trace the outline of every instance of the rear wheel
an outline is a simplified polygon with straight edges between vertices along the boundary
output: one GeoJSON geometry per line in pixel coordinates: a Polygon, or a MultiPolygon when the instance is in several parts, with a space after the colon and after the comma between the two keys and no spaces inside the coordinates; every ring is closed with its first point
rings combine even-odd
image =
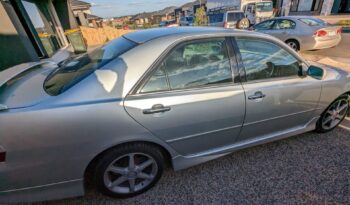
{"type": "Polygon", "coordinates": [[[287,45],[293,49],[293,50],[298,51],[300,50],[300,46],[298,41],[294,40],[287,40],[286,43],[287,45]]]}
{"type": "Polygon", "coordinates": [[[349,109],[349,105],[348,96],[342,96],[333,102],[326,110],[321,116],[317,123],[316,130],[318,132],[323,133],[328,132],[334,129],[343,121],[347,114],[349,109]]]}
{"type": "Polygon", "coordinates": [[[96,166],[94,174],[94,182],[100,192],[109,196],[117,198],[125,198],[134,196],[143,193],[152,187],[160,178],[162,174],[164,166],[164,159],[161,151],[155,146],[142,143],[137,143],[135,144],[131,144],[116,148],[116,149],[106,153],[99,161],[96,166]]]}

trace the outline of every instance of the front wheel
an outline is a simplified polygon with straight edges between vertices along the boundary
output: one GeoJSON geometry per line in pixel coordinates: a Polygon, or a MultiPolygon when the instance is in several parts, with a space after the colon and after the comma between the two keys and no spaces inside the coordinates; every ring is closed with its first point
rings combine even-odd
{"type": "Polygon", "coordinates": [[[143,193],[152,187],[160,178],[162,174],[164,165],[164,159],[161,151],[156,147],[148,144],[140,143],[135,144],[130,144],[116,148],[105,154],[99,161],[95,169],[94,178],[95,184],[100,192],[109,196],[117,198],[125,198],[134,196],[143,193]]]}
{"type": "Polygon", "coordinates": [[[331,131],[337,127],[344,119],[346,116],[348,112],[349,108],[348,96],[342,96],[333,102],[321,116],[317,123],[316,130],[318,132],[323,133],[331,131]]]}

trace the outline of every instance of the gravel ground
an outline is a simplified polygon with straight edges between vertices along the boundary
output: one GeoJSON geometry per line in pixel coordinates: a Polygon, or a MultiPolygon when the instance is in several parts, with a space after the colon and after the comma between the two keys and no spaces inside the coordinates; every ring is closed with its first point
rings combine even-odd
{"type": "MultiPolygon", "coordinates": [[[[104,204],[108,205],[153,204],[270,204],[350,204],[350,132],[343,127],[326,134],[307,133],[284,140],[255,147],[236,152],[221,158],[183,171],[175,172],[169,169],[164,174],[162,178],[156,186],[144,194],[130,199],[116,200],[101,195],[90,189],[85,197],[33,204],[31,205],[65,205],[69,204],[80,205],[89,205],[104,204]]],[[[350,125],[349,121],[343,125],[350,125]]]]}

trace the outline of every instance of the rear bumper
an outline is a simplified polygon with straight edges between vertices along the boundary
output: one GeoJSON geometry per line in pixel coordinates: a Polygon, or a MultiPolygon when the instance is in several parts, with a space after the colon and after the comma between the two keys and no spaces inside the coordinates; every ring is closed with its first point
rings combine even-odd
{"type": "Polygon", "coordinates": [[[333,39],[325,39],[327,40],[317,39],[315,40],[315,44],[313,49],[319,49],[330,48],[338,45],[341,41],[341,37],[340,36],[333,39]]]}
{"type": "Polygon", "coordinates": [[[84,183],[83,179],[78,179],[76,180],[72,180],[63,182],[44,185],[19,189],[3,191],[0,192],[0,203],[9,203],[30,202],[34,202],[59,199],[73,197],[80,196],[84,195],[84,183]]]}

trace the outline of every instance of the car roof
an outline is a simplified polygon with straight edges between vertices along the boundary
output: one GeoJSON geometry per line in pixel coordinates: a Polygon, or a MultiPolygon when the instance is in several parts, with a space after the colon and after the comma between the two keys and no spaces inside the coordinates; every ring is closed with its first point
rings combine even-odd
{"type": "Polygon", "coordinates": [[[316,19],[318,19],[312,16],[282,16],[280,17],[276,17],[273,19],[288,19],[295,20],[305,18],[316,19]]]}
{"type": "Polygon", "coordinates": [[[202,35],[220,33],[245,32],[249,32],[247,31],[241,31],[237,30],[220,28],[216,27],[172,27],[170,28],[162,28],[148,29],[140,31],[132,32],[131,32],[124,35],[122,36],[127,39],[137,43],[140,44],[147,42],[154,39],[171,36],[178,35],[182,37],[186,36],[190,36],[196,34],[204,34],[202,35]]]}

